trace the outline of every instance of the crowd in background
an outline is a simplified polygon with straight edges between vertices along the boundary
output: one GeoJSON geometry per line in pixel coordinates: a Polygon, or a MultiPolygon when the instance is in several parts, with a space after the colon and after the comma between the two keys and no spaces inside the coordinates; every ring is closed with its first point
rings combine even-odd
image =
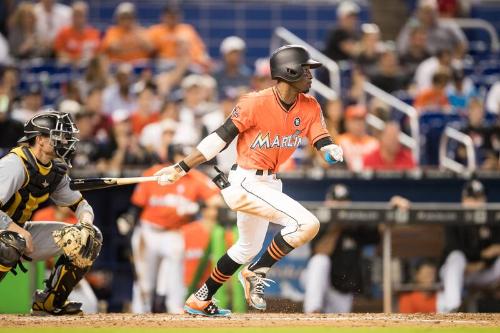
{"type": "MultiPolygon", "coordinates": [[[[174,147],[193,147],[206,135],[216,129],[230,113],[241,95],[273,85],[270,75],[269,60],[263,57],[250,66],[245,60],[246,42],[238,36],[229,36],[222,41],[219,54],[210,57],[196,27],[183,22],[181,7],[169,4],[159,15],[157,24],[147,27],[138,22],[135,4],[123,2],[118,5],[108,28],[102,32],[88,24],[89,5],[84,1],[74,1],[70,7],[51,0],[31,1],[2,1],[0,24],[0,156],[8,152],[22,135],[24,122],[44,108],[51,107],[72,114],[80,133],[78,147],[72,163],[75,169],[84,169],[93,173],[119,174],[126,168],[143,169],[157,163],[173,162],[174,147]],[[63,85],[56,99],[48,105],[42,85],[33,82],[21,94],[19,66],[27,62],[36,63],[39,59],[50,60],[80,69],[80,76],[63,85]]],[[[468,59],[468,43],[460,29],[451,22],[445,24],[438,21],[439,15],[452,16],[458,12],[458,7],[442,5],[451,1],[421,0],[395,41],[382,41],[380,28],[374,23],[361,23],[359,19],[360,8],[355,2],[344,1],[337,7],[335,25],[324,42],[324,53],[339,64],[350,68],[350,84],[344,87],[335,99],[320,99],[329,132],[344,151],[346,163],[330,166],[305,143],[279,171],[291,171],[305,167],[344,168],[357,172],[367,170],[410,170],[420,166],[420,157],[400,143],[401,132],[408,132],[408,120],[397,116],[389,105],[376,98],[365,99],[363,84],[368,81],[388,93],[401,97],[413,105],[421,116],[430,113],[455,115],[463,119],[463,132],[472,137],[479,165],[482,169],[499,170],[500,124],[495,120],[500,111],[500,82],[495,83],[488,91],[479,89],[465,72],[464,67],[468,59]],[[371,114],[385,121],[384,129],[374,129],[366,120],[371,114]]],[[[230,169],[236,155],[234,143],[209,164],[218,164],[224,172],[230,169]]],[[[326,232],[328,237],[344,237],[336,244],[356,243],[359,231],[335,229],[326,232]]],[[[418,268],[417,278],[428,284],[428,275],[435,277],[436,265],[423,262],[418,268]]],[[[378,230],[371,230],[370,237],[359,242],[352,255],[358,259],[362,243],[378,243],[378,230]]],[[[333,247],[326,251],[320,240],[315,244],[323,262],[328,254],[335,258],[333,247]]],[[[464,159],[463,150],[457,149],[456,160],[464,159]]],[[[326,75],[319,70],[316,76],[327,83],[326,75]]],[[[313,303],[307,311],[319,311],[313,303]]],[[[352,294],[345,303],[352,307],[352,294]]],[[[357,270],[354,277],[361,279],[357,270]]]]}

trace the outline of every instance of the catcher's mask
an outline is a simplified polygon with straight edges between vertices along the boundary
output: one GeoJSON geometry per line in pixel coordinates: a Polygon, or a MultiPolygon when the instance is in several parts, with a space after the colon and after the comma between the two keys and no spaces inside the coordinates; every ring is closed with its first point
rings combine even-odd
{"type": "Polygon", "coordinates": [[[322,64],[312,59],[311,58],[308,51],[303,46],[297,45],[285,45],[274,51],[270,59],[270,66],[272,79],[281,79],[287,82],[296,82],[300,80],[304,74],[303,66],[310,66],[311,69],[320,67],[322,64]]]}
{"type": "Polygon", "coordinates": [[[79,140],[75,136],[79,131],[68,113],[52,110],[48,110],[37,114],[25,123],[24,128],[24,136],[17,142],[21,143],[26,142],[39,135],[48,136],[54,148],[56,155],[60,158],[70,167],[72,167],[70,161],[76,149],[76,144],[79,140]]]}

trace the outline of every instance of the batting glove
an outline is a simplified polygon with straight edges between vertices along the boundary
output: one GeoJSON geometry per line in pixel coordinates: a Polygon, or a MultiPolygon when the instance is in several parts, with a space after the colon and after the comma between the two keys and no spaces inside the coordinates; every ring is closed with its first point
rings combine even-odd
{"type": "Polygon", "coordinates": [[[158,177],[158,184],[162,186],[176,182],[179,179],[185,175],[186,175],[186,171],[183,170],[179,165],[180,164],[174,164],[176,165],[169,166],[162,169],[155,173],[156,174],[153,175],[158,177]]]}
{"type": "Polygon", "coordinates": [[[321,151],[325,152],[325,160],[331,164],[333,164],[339,162],[343,162],[343,151],[341,147],[337,145],[333,144],[332,144],[325,146],[320,149],[321,151]]]}

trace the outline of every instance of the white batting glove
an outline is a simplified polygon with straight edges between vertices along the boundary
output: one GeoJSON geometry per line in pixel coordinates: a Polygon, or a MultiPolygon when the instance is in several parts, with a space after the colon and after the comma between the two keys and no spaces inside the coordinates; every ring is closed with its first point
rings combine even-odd
{"type": "Polygon", "coordinates": [[[153,175],[158,177],[158,184],[162,186],[169,184],[171,184],[175,182],[186,174],[186,173],[178,164],[174,164],[176,165],[169,166],[162,169],[157,172],[153,175]]]}
{"type": "Polygon", "coordinates": [[[325,146],[320,149],[322,151],[329,155],[330,156],[325,155],[325,159],[329,162],[331,161],[333,163],[339,162],[343,162],[343,152],[342,148],[338,145],[332,144],[325,146]],[[330,159],[327,157],[331,157],[330,159]]]}

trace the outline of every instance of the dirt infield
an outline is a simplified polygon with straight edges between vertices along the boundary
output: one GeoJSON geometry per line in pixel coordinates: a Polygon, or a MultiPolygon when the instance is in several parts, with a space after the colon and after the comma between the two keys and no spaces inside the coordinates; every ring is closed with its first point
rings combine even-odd
{"type": "Polygon", "coordinates": [[[12,327],[22,328],[35,327],[82,327],[105,328],[128,327],[156,328],[193,327],[199,328],[204,327],[284,327],[312,326],[335,327],[477,327],[500,327],[500,314],[458,314],[438,315],[366,314],[314,315],[279,313],[251,313],[247,314],[235,314],[229,318],[214,318],[194,317],[186,315],[166,315],[158,314],[154,315],[114,314],[102,314],[73,317],[33,317],[25,315],[0,315],[0,323],[3,328],[12,327]]]}

